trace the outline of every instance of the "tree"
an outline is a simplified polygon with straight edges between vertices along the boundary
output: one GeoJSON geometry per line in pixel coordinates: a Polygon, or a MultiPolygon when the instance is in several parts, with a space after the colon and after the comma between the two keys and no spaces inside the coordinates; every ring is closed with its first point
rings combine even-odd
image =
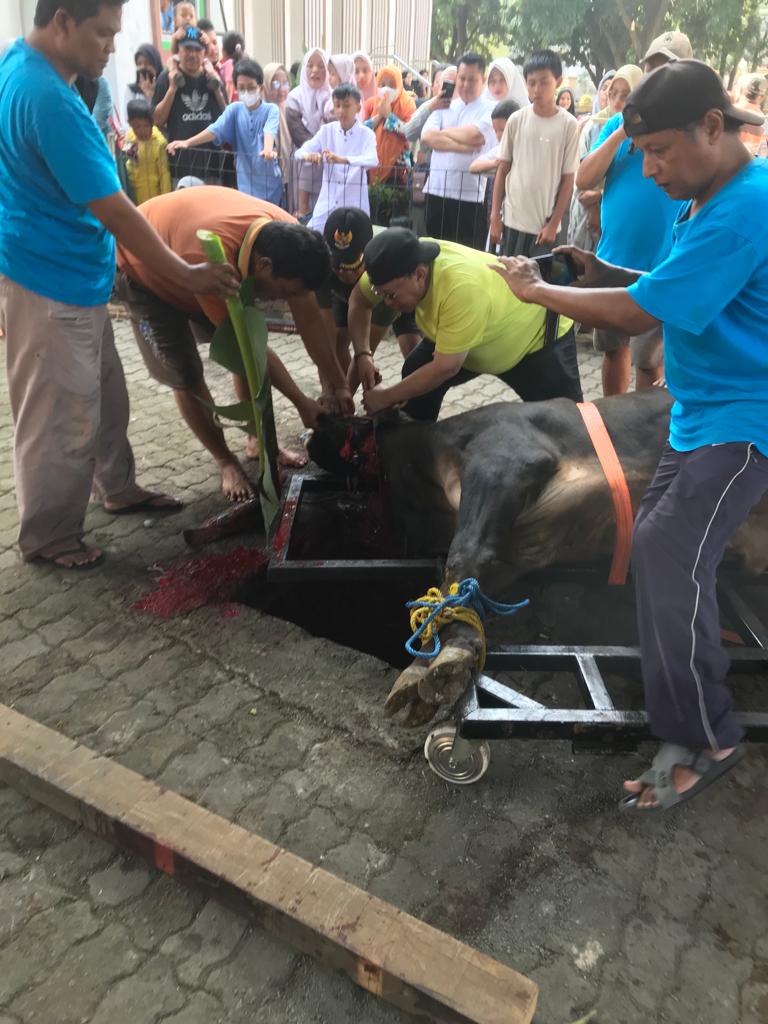
{"type": "Polygon", "coordinates": [[[743,59],[751,70],[755,69],[768,57],[768,19],[759,0],[684,0],[675,3],[674,10],[675,21],[690,38],[695,55],[711,64],[719,73],[729,88],[733,85],[739,64],[743,59]]]}
{"type": "Polygon", "coordinates": [[[568,62],[584,64],[596,85],[608,68],[616,68],[630,61],[639,62],[653,38],[661,33],[670,5],[669,0],[573,0],[517,0],[511,21],[513,45],[516,55],[520,57],[534,49],[552,47],[560,51],[568,62]]]}
{"type": "Polygon", "coordinates": [[[436,0],[433,9],[432,32],[432,57],[441,62],[455,62],[461,54],[470,50],[479,52],[487,58],[491,57],[491,50],[507,42],[509,35],[510,13],[511,9],[509,0],[436,0]]]}
{"type": "Polygon", "coordinates": [[[680,29],[690,36],[695,56],[710,62],[730,87],[742,58],[754,69],[768,56],[768,20],[760,0],[597,0],[515,0],[509,21],[514,54],[521,59],[530,50],[547,46],[557,49],[567,61],[584,64],[596,85],[606,70],[629,62],[639,63],[652,40],[665,30],[680,29]]]}

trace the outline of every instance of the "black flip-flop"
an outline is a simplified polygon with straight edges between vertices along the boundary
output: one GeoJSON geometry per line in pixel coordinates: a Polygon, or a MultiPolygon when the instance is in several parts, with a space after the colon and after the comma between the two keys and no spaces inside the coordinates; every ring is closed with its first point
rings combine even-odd
{"type": "Polygon", "coordinates": [[[71,555],[79,554],[88,550],[87,546],[81,542],[77,546],[49,555],[39,554],[29,561],[36,562],[41,562],[65,571],[87,571],[101,565],[105,561],[105,556],[103,552],[93,559],[82,563],[74,563],[70,565],[59,564],[58,559],[65,558],[71,555]]]}
{"type": "Polygon", "coordinates": [[[168,495],[157,494],[148,497],[139,502],[123,507],[115,509],[110,509],[103,506],[105,512],[110,515],[120,516],[150,513],[157,515],[163,515],[176,514],[184,508],[184,503],[168,495]],[[159,505],[155,504],[158,500],[173,501],[173,505],[159,505]]]}
{"type": "Polygon", "coordinates": [[[661,745],[649,770],[639,777],[637,781],[653,788],[657,803],[645,807],[639,803],[642,792],[625,796],[617,804],[621,812],[640,816],[665,811],[688,801],[701,793],[737,765],[745,755],[744,745],[737,746],[729,756],[721,760],[716,760],[706,751],[694,750],[673,744],[666,743],[661,745]],[[680,793],[674,788],[673,771],[676,765],[687,767],[700,776],[699,780],[685,792],[680,793]]]}

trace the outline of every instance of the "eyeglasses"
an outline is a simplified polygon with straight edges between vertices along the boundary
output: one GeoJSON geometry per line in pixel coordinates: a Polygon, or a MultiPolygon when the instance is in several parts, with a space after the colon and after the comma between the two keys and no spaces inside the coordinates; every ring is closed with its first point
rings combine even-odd
{"type": "Polygon", "coordinates": [[[375,288],[374,291],[376,295],[382,299],[387,302],[392,302],[396,301],[399,289],[389,292],[381,289],[375,288]]]}

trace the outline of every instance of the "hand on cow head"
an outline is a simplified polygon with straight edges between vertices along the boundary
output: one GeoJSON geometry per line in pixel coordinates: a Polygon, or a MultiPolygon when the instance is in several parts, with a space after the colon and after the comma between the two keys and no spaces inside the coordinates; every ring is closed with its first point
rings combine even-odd
{"type": "Polygon", "coordinates": [[[379,464],[373,420],[361,417],[342,417],[321,413],[317,416],[317,427],[307,442],[307,450],[312,460],[323,469],[342,480],[357,476],[365,482],[372,482],[378,478],[379,464]]]}

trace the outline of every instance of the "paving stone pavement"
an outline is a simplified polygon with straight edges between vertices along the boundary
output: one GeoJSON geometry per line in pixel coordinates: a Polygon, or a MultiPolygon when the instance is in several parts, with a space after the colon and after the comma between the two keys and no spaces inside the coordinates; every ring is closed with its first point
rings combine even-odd
{"type": "MultiPolygon", "coordinates": [[[[96,508],[87,517],[91,540],[106,546],[109,559],[101,570],[80,576],[19,564],[13,547],[16,527],[7,400],[3,385],[0,433],[0,697],[21,711],[347,878],[530,975],[542,986],[537,1024],[567,1024],[594,1010],[597,1024],[764,1024],[768,1019],[768,923],[765,872],[768,814],[766,748],[755,746],[729,782],[676,816],[636,823],[619,818],[614,807],[621,780],[644,764],[648,752],[609,759],[573,754],[565,742],[496,744],[489,774],[476,787],[448,787],[428,770],[420,753],[424,733],[406,733],[382,720],[381,703],[395,674],[387,665],[248,608],[226,619],[216,607],[165,622],[134,613],[130,604],[152,584],[153,569],[185,554],[179,532],[219,507],[215,469],[182,426],[169,392],[149,381],[123,322],[116,330],[132,396],[131,433],[142,483],[168,487],[189,503],[182,515],[147,525],[139,518],[112,520],[96,508]]],[[[235,916],[132,860],[0,784],[0,1024],[207,1024],[263,1021],[269,1024],[393,1024],[406,1018],[235,916]]],[[[444,413],[513,396],[494,380],[484,380],[451,393],[444,413]]],[[[282,337],[274,345],[300,383],[312,390],[314,377],[296,337],[282,337]]],[[[586,392],[593,397],[599,390],[599,365],[587,346],[580,347],[586,392]]],[[[295,440],[300,424],[280,397],[276,404],[282,439],[295,440]]],[[[392,342],[381,362],[387,378],[398,373],[392,342]]],[[[218,395],[229,397],[225,376],[211,370],[218,395]]]]}

